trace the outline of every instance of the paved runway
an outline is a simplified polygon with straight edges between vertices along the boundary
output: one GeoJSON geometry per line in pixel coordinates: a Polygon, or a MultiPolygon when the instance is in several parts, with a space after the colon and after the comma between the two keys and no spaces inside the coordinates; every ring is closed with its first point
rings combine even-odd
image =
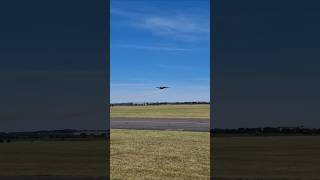
{"type": "Polygon", "coordinates": [[[105,177],[86,177],[68,176],[8,176],[6,177],[0,176],[0,179],[3,180],[106,180],[109,178],[105,177]]]}
{"type": "Polygon", "coordinates": [[[164,118],[112,118],[111,121],[111,128],[118,129],[129,129],[150,130],[173,130],[190,131],[194,131],[209,132],[210,126],[210,121],[206,119],[192,119],[164,118]]]}

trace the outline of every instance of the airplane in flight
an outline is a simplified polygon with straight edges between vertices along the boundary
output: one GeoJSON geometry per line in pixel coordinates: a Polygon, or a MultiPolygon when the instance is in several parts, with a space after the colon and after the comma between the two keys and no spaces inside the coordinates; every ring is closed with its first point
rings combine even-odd
{"type": "Polygon", "coordinates": [[[155,87],[161,90],[168,88],[171,88],[166,86],[165,86],[161,86],[159,87],[155,87]]]}

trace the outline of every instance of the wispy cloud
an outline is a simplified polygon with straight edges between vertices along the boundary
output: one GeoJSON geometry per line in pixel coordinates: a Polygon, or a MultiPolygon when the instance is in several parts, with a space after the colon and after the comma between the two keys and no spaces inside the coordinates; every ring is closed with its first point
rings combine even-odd
{"type": "Polygon", "coordinates": [[[128,44],[124,45],[125,44],[121,45],[120,44],[118,45],[112,45],[112,47],[119,48],[135,49],[140,50],[147,50],[164,51],[189,51],[190,49],[176,47],[168,46],[163,46],[147,45],[126,45],[128,44]]]}
{"type": "Polygon", "coordinates": [[[176,70],[191,71],[198,70],[198,68],[187,66],[170,65],[164,64],[160,64],[156,66],[163,69],[172,70],[176,70]]]}
{"type": "Polygon", "coordinates": [[[142,14],[135,12],[127,10],[128,11],[119,8],[115,8],[114,7],[110,8],[110,11],[111,15],[121,16],[127,18],[137,18],[141,16],[142,14]]]}
{"type": "Polygon", "coordinates": [[[111,89],[118,88],[125,88],[126,91],[128,88],[133,89],[147,89],[151,87],[152,87],[156,86],[154,84],[146,83],[135,83],[127,82],[124,82],[120,83],[111,83],[110,85],[111,89]]]}
{"type": "Polygon", "coordinates": [[[210,32],[209,17],[205,16],[193,15],[182,13],[169,13],[167,14],[154,12],[154,13],[138,11],[130,10],[124,10],[116,8],[111,8],[111,15],[119,16],[128,20],[128,25],[138,28],[146,30],[150,32],[155,35],[171,38],[182,41],[190,41],[197,42],[210,39],[208,37],[210,32]]]}
{"type": "Polygon", "coordinates": [[[192,17],[189,17],[185,15],[178,15],[180,16],[166,17],[155,16],[151,17],[146,17],[140,22],[136,24],[140,27],[151,31],[154,34],[164,36],[168,36],[173,37],[180,40],[191,41],[198,41],[203,39],[203,37],[209,34],[209,26],[208,26],[204,23],[199,22],[199,21],[192,17]]]}

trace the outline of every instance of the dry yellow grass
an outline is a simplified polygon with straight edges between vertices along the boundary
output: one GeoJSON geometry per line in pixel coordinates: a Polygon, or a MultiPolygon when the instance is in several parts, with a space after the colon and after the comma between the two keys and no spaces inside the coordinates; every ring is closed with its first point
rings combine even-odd
{"type": "Polygon", "coordinates": [[[131,179],[135,180],[152,179],[202,179],[209,179],[210,174],[209,170],[210,162],[210,137],[209,133],[201,132],[188,132],[166,131],[153,131],[131,130],[112,130],[111,135],[111,179],[131,179]]]}
{"type": "Polygon", "coordinates": [[[8,143],[0,143],[0,180],[2,176],[77,176],[91,177],[102,176],[106,176],[106,169],[108,165],[106,154],[106,142],[102,140],[96,141],[37,141],[33,142],[29,141],[25,141],[8,143]]]}
{"type": "Polygon", "coordinates": [[[111,107],[111,118],[117,117],[136,118],[196,118],[209,119],[210,113],[210,105],[206,104],[201,104],[203,105],[160,105],[138,106],[115,106],[111,107]]]}
{"type": "Polygon", "coordinates": [[[213,164],[214,171],[213,173],[216,178],[221,176],[221,179],[247,179],[256,180],[260,179],[287,180],[302,180],[319,179],[320,175],[319,167],[320,161],[320,136],[277,136],[273,137],[213,137],[213,164]]]}

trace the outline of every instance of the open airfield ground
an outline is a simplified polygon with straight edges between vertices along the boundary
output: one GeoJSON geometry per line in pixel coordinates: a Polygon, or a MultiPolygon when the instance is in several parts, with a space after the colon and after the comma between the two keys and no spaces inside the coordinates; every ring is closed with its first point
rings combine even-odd
{"type": "Polygon", "coordinates": [[[141,106],[115,106],[111,108],[111,128],[116,128],[111,133],[111,175],[112,179],[194,179],[210,179],[210,138],[209,127],[210,129],[209,119],[210,105],[163,105],[141,106]],[[204,131],[202,132],[189,132],[191,131],[204,131]],[[158,131],[160,130],[171,130],[169,131],[158,131]],[[122,130],[124,129],[132,129],[130,130],[122,130]]]}
{"type": "Polygon", "coordinates": [[[231,180],[235,179],[240,180],[300,180],[320,179],[320,136],[277,136],[263,137],[215,137],[212,139],[213,147],[213,159],[214,179],[221,180],[231,180]]]}
{"type": "MultiPolygon", "coordinates": [[[[209,179],[209,174],[210,136],[208,132],[203,132],[132,130],[115,129],[111,131],[111,173],[112,179],[209,179]]],[[[73,179],[99,180],[106,179],[106,175],[107,163],[106,159],[100,158],[106,156],[106,145],[104,141],[24,141],[18,142],[14,141],[10,143],[0,143],[0,180],[30,179],[45,180],[58,179],[56,180],[73,179]]],[[[205,123],[205,127],[208,127],[209,105],[164,105],[162,106],[148,106],[138,107],[134,106],[122,107],[115,107],[111,108],[113,120],[120,122],[127,121],[136,122],[140,119],[145,124],[150,123],[142,120],[151,120],[152,124],[148,127],[163,125],[156,125],[157,121],[167,123],[165,129],[176,128],[181,129],[177,124],[188,124],[189,128],[191,123],[205,123]]]]}
{"type": "MultiPolygon", "coordinates": [[[[210,169],[210,136],[208,132],[142,130],[111,129],[111,179],[209,179],[210,169]]],[[[215,180],[303,180],[320,179],[320,136],[248,136],[244,137],[212,137],[213,150],[212,165],[214,170],[213,175],[215,180]]],[[[0,143],[0,180],[18,180],[22,179],[31,180],[74,180],[101,180],[106,179],[107,160],[106,155],[106,141],[97,141],[26,141],[6,143],[0,143]]],[[[168,116],[168,111],[162,111],[155,119],[161,120],[178,119],[172,112],[168,116]]],[[[144,118],[142,109],[139,117],[124,117],[129,120],[133,118],[144,118]]],[[[199,120],[208,121],[207,119],[198,117],[200,113],[192,116],[199,120]]],[[[187,120],[192,117],[185,115],[181,120],[187,120]]],[[[162,106],[153,106],[152,111],[162,106]]],[[[200,106],[190,106],[198,108],[200,106]]]]}
{"type": "Polygon", "coordinates": [[[210,106],[207,104],[202,104],[200,105],[162,105],[140,106],[115,106],[111,107],[111,128],[118,129],[157,130],[165,130],[194,131],[198,131],[209,132],[210,128],[209,114],[210,110],[210,106]]]}
{"type": "Polygon", "coordinates": [[[14,141],[10,143],[0,143],[0,180],[14,180],[18,179],[29,180],[49,180],[53,179],[62,180],[66,179],[75,180],[104,180],[106,175],[105,169],[107,168],[106,142],[102,140],[96,141],[33,141],[35,142],[27,141],[14,141]]]}
{"type": "Polygon", "coordinates": [[[112,106],[111,109],[111,118],[163,118],[182,119],[187,118],[192,119],[190,118],[208,120],[210,116],[210,105],[208,104],[196,104],[194,105],[159,105],[137,106],[112,106]]]}
{"type": "MultiPolygon", "coordinates": [[[[128,130],[111,130],[111,173],[112,179],[209,179],[209,159],[210,151],[209,146],[210,140],[209,133],[205,132],[158,131],[128,130]]],[[[95,180],[106,179],[107,160],[106,155],[106,145],[104,141],[98,141],[14,141],[7,143],[0,143],[0,180],[16,180],[20,179],[33,180],[51,180],[55,179],[60,180],[64,179],[95,180]]]]}
{"type": "Polygon", "coordinates": [[[111,130],[111,175],[112,179],[180,179],[210,179],[210,137],[209,133],[203,132],[161,131],[132,130],[111,130]]]}
{"type": "MultiPolygon", "coordinates": [[[[320,173],[319,169],[320,161],[320,136],[259,136],[253,137],[248,136],[246,137],[216,137],[212,138],[213,150],[213,160],[212,165],[214,170],[213,175],[215,180],[303,180],[320,179],[320,173]]],[[[209,159],[204,158],[209,156],[209,136],[207,132],[150,131],[128,130],[113,130],[111,138],[111,171],[113,179],[126,179],[126,177],[132,177],[132,179],[138,179],[142,177],[146,179],[208,179],[210,163],[209,165],[209,159]],[[132,159],[128,162],[124,159],[132,159]],[[196,168],[195,172],[192,168],[196,168]]],[[[177,121],[176,125],[170,128],[179,127],[178,122],[189,121],[208,122],[210,105],[167,105],[165,106],[141,106],[115,107],[111,108],[112,121],[124,121],[130,125],[130,120],[135,123],[139,118],[142,123],[149,123],[145,119],[164,123],[171,120],[177,121]]],[[[126,128],[131,128],[134,126],[129,126],[126,128]]]]}
{"type": "MultiPolygon", "coordinates": [[[[210,155],[210,138],[208,132],[168,131],[126,130],[111,130],[111,173],[112,179],[174,179],[209,179],[210,155]]],[[[320,136],[271,136],[267,137],[260,136],[256,137],[213,137],[213,165],[215,179],[220,180],[303,180],[320,179],[319,165],[320,161],[320,136]]],[[[18,142],[0,143],[0,180],[32,179],[47,180],[74,179],[99,180],[105,179],[106,159],[102,158],[106,155],[105,142],[101,141],[33,141],[18,142]]]]}
{"type": "Polygon", "coordinates": [[[184,119],[176,118],[113,118],[111,121],[111,128],[118,129],[126,129],[147,130],[171,130],[188,131],[192,131],[209,132],[210,130],[210,122],[209,120],[201,119],[196,119],[182,118],[184,119]]]}

